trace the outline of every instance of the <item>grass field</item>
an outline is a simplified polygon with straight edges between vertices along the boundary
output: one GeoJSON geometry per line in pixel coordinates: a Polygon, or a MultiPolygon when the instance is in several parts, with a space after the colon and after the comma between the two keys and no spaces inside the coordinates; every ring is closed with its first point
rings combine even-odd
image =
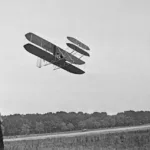
{"type": "Polygon", "coordinates": [[[150,129],[143,128],[145,129],[141,130],[130,130],[111,132],[94,133],[90,134],[82,134],[74,136],[62,136],[54,137],[43,139],[30,140],[10,141],[5,141],[5,150],[150,150],[150,129]]]}

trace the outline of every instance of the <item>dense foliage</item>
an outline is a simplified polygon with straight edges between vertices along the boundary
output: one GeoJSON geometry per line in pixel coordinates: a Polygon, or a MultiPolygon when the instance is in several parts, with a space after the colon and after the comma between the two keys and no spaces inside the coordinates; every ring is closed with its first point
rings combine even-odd
{"type": "Polygon", "coordinates": [[[61,111],[61,112],[41,114],[25,114],[27,115],[16,114],[7,116],[3,116],[4,135],[7,136],[16,135],[31,134],[48,133],[66,131],[70,131],[86,129],[91,129],[106,128],[110,127],[127,126],[138,125],[150,123],[150,111],[136,111],[138,112],[132,111],[127,111],[113,115],[109,115],[105,112],[95,112],[91,114],[80,112],[77,113],[73,112],[69,112],[69,113],[61,111]]]}

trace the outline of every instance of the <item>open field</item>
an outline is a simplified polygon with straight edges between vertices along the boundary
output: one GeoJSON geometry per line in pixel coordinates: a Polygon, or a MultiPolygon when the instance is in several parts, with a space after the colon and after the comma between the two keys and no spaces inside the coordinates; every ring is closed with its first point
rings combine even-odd
{"type": "Polygon", "coordinates": [[[68,133],[59,134],[53,135],[44,135],[40,136],[26,137],[10,139],[5,139],[5,144],[6,150],[58,150],[118,150],[149,150],[150,148],[150,125],[146,125],[144,126],[128,127],[111,129],[97,130],[84,132],[68,133]]]}
{"type": "Polygon", "coordinates": [[[16,138],[4,139],[4,141],[14,141],[27,140],[31,140],[44,139],[49,138],[64,137],[71,137],[85,135],[89,135],[105,133],[111,133],[118,132],[127,131],[125,132],[129,131],[133,131],[140,130],[150,129],[150,125],[149,124],[147,125],[136,126],[128,127],[115,128],[105,129],[94,130],[83,132],[75,132],[67,133],[63,132],[65,133],[53,134],[49,134],[34,136],[36,135],[31,136],[23,137],[16,138]]]}

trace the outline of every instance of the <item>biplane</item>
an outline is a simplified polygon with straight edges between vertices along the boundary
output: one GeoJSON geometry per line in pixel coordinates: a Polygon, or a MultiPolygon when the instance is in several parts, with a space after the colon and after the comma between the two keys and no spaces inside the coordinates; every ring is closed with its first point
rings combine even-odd
{"type": "Polygon", "coordinates": [[[25,34],[25,36],[30,43],[25,44],[24,47],[28,52],[36,56],[37,56],[37,67],[42,68],[40,67],[46,66],[52,64],[58,68],[53,69],[55,70],[61,68],[71,73],[78,74],[84,74],[85,72],[79,68],[73,65],[82,65],[86,63],[82,60],[80,59],[84,56],[90,56],[88,52],[84,51],[86,50],[90,50],[89,47],[84,44],[76,39],[72,37],[67,37],[67,38],[71,43],[67,43],[65,44],[69,47],[68,48],[72,49],[72,52],[68,52],[59,47],[43,38],[33,33],[29,32],[30,33],[25,34]],[[80,57],[75,56],[75,53],[77,53],[81,55],[80,57]]]}

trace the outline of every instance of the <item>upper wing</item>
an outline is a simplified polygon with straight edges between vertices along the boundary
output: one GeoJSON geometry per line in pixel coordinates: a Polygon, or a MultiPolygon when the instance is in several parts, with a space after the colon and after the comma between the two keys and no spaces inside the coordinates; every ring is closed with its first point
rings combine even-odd
{"type": "Polygon", "coordinates": [[[71,63],[81,65],[81,64],[85,64],[85,62],[80,59],[76,57],[70,53],[67,52],[54,44],[53,44],[50,42],[32,33],[27,33],[25,36],[29,41],[45,49],[50,52],[54,55],[58,53],[60,53],[66,60],[67,61],[71,63]]]}
{"type": "Polygon", "coordinates": [[[76,74],[81,74],[85,73],[84,71],[68,63],[67,63],[65,59],[60,59],[60,60],[49,53],[45,51],[44,51],[41,49],[31,44],[28,44],[24,45],[24,48],[29,52],[49,62],[69,72],[76,74]]]}
{"type": "Polygon", "coordinates": [[[86,50],[90,50],[90,48],[86,45],[80,41],[72,37],[67,37],[68,40],[73,43],[86,50]]]}

